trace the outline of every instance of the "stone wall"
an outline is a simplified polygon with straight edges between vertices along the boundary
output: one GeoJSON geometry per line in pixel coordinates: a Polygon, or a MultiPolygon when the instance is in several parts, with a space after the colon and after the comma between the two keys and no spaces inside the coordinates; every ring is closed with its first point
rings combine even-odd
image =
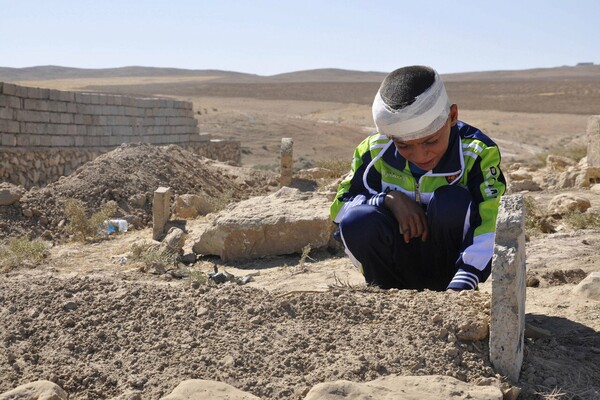
{"type": "Polygon", "coordinates": [[[68,174],[84,163],[124,143],[148,143],[158,145],[177,144],[202,156],[219,160],[239,163],[241,158],[239,141],[211,139],[211,135],[199,133],[191,102],[168,99],[143,98],[63,91],[22,86],[0,82],[0,180],[25,186],[44,185],[68,174]]]}

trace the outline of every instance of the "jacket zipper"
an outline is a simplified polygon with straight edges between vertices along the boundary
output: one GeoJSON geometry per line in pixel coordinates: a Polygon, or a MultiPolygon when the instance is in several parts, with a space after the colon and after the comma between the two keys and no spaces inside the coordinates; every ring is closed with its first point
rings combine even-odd
{"type": "Polygon", "coordinates": [[[414,180],[416,181],[415,190],[415,200],[418,204],[419,203],[421,202],[420,189],[419,180],[414,180]]]}

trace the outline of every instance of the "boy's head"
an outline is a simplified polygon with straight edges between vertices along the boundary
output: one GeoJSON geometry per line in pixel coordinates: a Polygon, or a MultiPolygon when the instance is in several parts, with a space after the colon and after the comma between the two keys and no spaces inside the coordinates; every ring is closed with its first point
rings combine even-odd
{"type": "Polygon", "coordinates": [[[437,131],[447,122],[451,107],[443,82],[435,70],[425,66],[408,66],[396,70],[387,75],[380,87],[372,106],[373,118],[379,132],[388,136],[407,141],[425,137],[437,131]]]}

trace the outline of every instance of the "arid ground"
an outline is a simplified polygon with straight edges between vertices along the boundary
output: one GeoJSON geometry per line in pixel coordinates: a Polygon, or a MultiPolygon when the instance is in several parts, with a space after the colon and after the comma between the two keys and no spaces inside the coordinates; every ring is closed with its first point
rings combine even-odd
{"type": "MultiPolygon", "coordinates": [[[[157,398],[169,394],[181,380],[199,378],[221,381],[264,399],[302,399],[316,383],[345,379],[361,383],[389,375],[448,375],[473,384],[497,375],[490,363],[486,336],[465,337],[463,332],[477,332],[486,324],[491,287],[488,281],[476,292],[462,294],[402,291],[382,291],[364,287],[361,277],[341,251],[314,251],[307,255],[284,255],[240,262],[224,262],[215,257],[201,256],[182,273],[153,274],[141,271],[130,255],[133,242],[151,237],[148,209],[139,211],[140,228],[96,242],[84,244],[67,240],[58,227],[44,236],[52,242],[49,257],[35,265],[22,265],[0,274],[0,394],[24,383],[45,379],[58,383],[75,399],[110,398],[157,398]],[[237,276],[253,274],[253,281],[245,285],[206,285],[201,278],[216,266],[237,276]]],[[[128,196],[138,192],[147,195],[158,183],[188,193],[200,188],[215,199],[222,199],[227,186],[236,190],[230,202],[276,191],[280,138],[293,137],[296,170],[350,159],[354,146],[373,129],[369,104],[384,74],[358,74],[329,70],[267,78],[225,73],[188,74],[81,77],[50,79],[31,76],[12,80],[25,85],[149,96],[168,96],[192,101],[201,131],[242,142],[242,168],[193,158],[180,148],[150,152],[146,161],[170,172],[154,177],[150,169],[135,163],[135,146],[106,154],[102,160],[56,183],[25,194],[22,203],[46,211],[53,218],[59,217],[65,197],[84,198],[91,209],[102,202],[103,187],[117,186],[128,196]],[[138,187],[123,177],[136,173],[138,187]]],[[[522,399],[600,399],[600,302],[575,294],[572,289],[591,272],[600,270],[600,225],[581,226],[557,219],[550,234],[530,226],[527,244],[527,324],[536,331],[526,339],[521,379],[507,383],[520,388],[522,399]]],[[[600,114],[600,66],[541,70],[448,75],[448,93],[459,106],[460,118],[486,131],[501,147],[506,172],[525,169],[540,182],[553,173],[544,167],[547,154],[566,156],[578,161],[585,155],[587,116],[600,114]]],[[[556,189],[542,186],[540,191],[523,192],[540,219],[554,196],[565,191],[591,200],[587,214],[600,214],[600,190],[583,188],[556,189]]],[[[44,235],[21,215],[21,204],[0,209],[2,242],[29,231],[44,235]]],[[[185,229],[192,235],[207,219],[187,220],[185,229]]]]}

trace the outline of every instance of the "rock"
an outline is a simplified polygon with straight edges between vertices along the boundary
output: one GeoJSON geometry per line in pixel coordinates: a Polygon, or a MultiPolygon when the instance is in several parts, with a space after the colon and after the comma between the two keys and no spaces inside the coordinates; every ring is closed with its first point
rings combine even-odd
{"type": "Polygon", "coordinates": [[[169,395],[161,398],[161,400],[202,400],[206,399],[217,400],[260,400],[259,398],[249,393],[240,390],[227,384],[220,382],[198,379],[192,379],[181,382],[169,395]]]}
{"type": "Polygon", "coordinates": [[[133,252],[137,249],[142,249],[139,251],[156,251],[160,248],[161,242],[155,240],[147,239],[142,239],[135,241],[131,246],[132,252],[133,252]]]}
{"type": "Polygon", "coordinates": [[[550,169],[559,170],[563,170],[570,166],[577,166],[577,162],[567,157],[555,155],[548,155],[546,159],[546,167],[550,169]]]}
{"type": "Polygon", "coordinates": [[[59,386],[52,382],[43,380],[33,382],[21,385],[10,391],[0,394],[0,400],[67,400],[68,396],[66,392],[59,386]]]}
{"type": "Polygon", "coordinates": [[[592,272],[584,279],[574,288],[573,287],[573,292],[577,294],[593,300],[600,301],[600,271],[592,272]]]}
{"type": "Polygon", "coordinates": [[[214,211],[214,206],[206,197],[194,194],[184,194],[175,196],[175,214],[181,218],[194,218],[200,215],[205,215],[213,211],[214,211]]]}
{"type": "Polygon", "coordinates": [[[590,200],[570,193],[564,193],[556,196],[551,200],[548,206],[548,212],[551,214],[555,214],[562,215],[574,211],[584,212],[591,207],[590,200]]]}
{"type": "Polygon", "coordinates": [[[532,180],[533,176],[530,172],[524,169],[518,169],[520,170],[513,171],[508,173],[508,178],[509,176],[510,181],[515,181],[532,180]]]}
{"type": "Polygon", "coordinates": [[[488,400],[503,400],[503,394],[500,388],[495,386],[479,386],[466,383],[452,377],[436,375],[432,376],[387,376],[370,382],[358,383],[342,380],[318,384],[309,391],[304,400],[326,400],[361,399],[394,400],[398,399],[411,400],[457,399],[488,400]]]}
{"type": "Polygon", "coordinates": [[[538,221],[539,229],[544,233],[554,233],[556,232],[556,228],[557,222],[553,217],[549,216],[545,217],[543,217],[538,221]]]}
{"type": "Polygon", "coordinates": [[[560,174],[558,181],[555,186],[556,189],[563,189],[576,187],[579,188],[584,188],[589,186],[588,174],[586,169],[582,169],[578,167],[568,167],[568,169],[560,174]]]}
{"type": "Polygon", "coordinates": [[[488,337],[489,331],[489,318],[485,318],[481,320],[473,320],[466,323],[460,326],[459,330],[456,335],[459,340],[464,341],[480,341],[484,340],[488,337]]]}
{"type": "Polygon", "coordinates": [[[164,253],[166,252],[170,254],[180,254],[183,248],[187,236],[184,231],[180,229],[175,227],[171,227],[159,247],[159,251],[164,253]]]}
{"type": "Polygon", "coordinates": [[[147,198],[146,194],[143,194],[139,193],[129,197],[128,202],[133,206],[138,208],[142,208],[146,205],[147,199],[147,198]]]}
{"type": "Polygon", "coordinates": [[[511,181],[509,185],[509,192],[513,193],[525,191],[538,191],[542,190],[539,184],[534,181],[530,179],[525,180],[511,181]]]}
{"type": "Polygon", "coordinates": [[[7,206],[12,205],[18,202],[24,194],[25,190],[18,186],[14,185],[10,183],[0,183],[0,206],[7,206]]]}
{"type": "Polygon", "coordinates": [[[312,249],[323,248],[328,246],[334,226],[329,217],[330,200],[322,194],[302,192],[297,189],[283,187],[277,192],[268,196],[255,197],[229,207],[218,215],[210,226],[200,232],[199,239],[193,246],[195,254],[218,255],[224,260],[238,260],[273,255],[300,253],[305,246],[310,245],[312,249]]]}
{"type": "Polygon", "coordinates": [[[295,174],[295,178],[300,179],[311,179],[313,180],[327,178],[337,178],[332,170],[325,168],[314,167],[316,168],[304,169],[299,171],[295,174]]]}
{"type": "Polygon", "coordinates": [[[196,262],[197,261],[197,257],[195,253],[192,253],[194,252],[183,255],[181,258],[181,262],[185,264],[192,264],[196,262]]]}

